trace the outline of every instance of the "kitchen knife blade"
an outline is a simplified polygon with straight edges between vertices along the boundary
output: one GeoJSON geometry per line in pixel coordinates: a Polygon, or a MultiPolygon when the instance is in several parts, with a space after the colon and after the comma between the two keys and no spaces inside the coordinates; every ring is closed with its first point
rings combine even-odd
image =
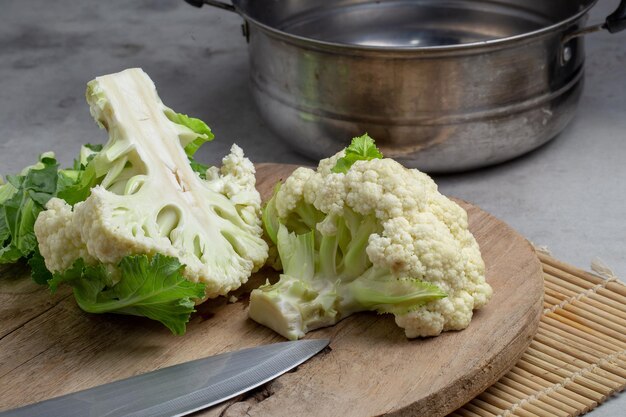
{"type": "Polygon", "coordinates": [[[0,413],[0,417],[114,417],[127,416],[138,417],[183,416],[226,400],[268,382],[309,359],[329,344],[328,339],[313,339],[271,344],[217,355],[180,364],[77,392],[0,413]]]}

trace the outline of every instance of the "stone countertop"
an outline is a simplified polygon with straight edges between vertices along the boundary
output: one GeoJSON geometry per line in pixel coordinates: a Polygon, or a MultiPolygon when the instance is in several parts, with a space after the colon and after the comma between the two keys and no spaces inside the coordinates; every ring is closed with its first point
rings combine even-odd
{"type": "MultiPolygon", "coordinates": [[[[0,173],[12,173],[33,162],[40,153],[53,149],[63,165],[71,162],[81,143],[104,141],[105,133],[96,128],[84,99],[85,84],[95,76],[137,66],[144,68],[154,80],[165,103],[178,111],[199,117],[209,123],[219,139],[202,149],[198,159],[216,164],[235,140],[255,162],[311,163],[281,143],[258,116],[248,93],[248,68],[246,44],[240,29],[241,19],[234,14],[210,8],[196,9],[176,0],[44,1],[3,0],[0,6],[0,173]]],[[[471,201],[507,222],[534,243],[548,246],[556,257],[586,270],[592,258],[598,256],[620,276],[626,278],[626,181],[626,124],[626,34],[599,33],[587,36],[587,60],[586,85],[575,121],[553,141],[528,155],[498,166],[462,174],[436,177],[442,192],[471,201]]],[[[588,415],[622,416],[626,407],[626,396],[621,394],[588,415]]],[[[617,0],[602,0],[592,11],[590,22],[602,21],[616,6],[617,0]]]]}

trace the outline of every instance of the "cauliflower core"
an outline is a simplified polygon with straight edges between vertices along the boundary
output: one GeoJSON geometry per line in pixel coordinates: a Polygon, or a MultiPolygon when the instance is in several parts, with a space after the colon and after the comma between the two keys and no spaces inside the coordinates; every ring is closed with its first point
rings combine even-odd
{"type": "Polygon", "coordinates": [[[255,187],[255,169],[238,146],[233,145],[230,155],[224,157],[221,169],[214,167],[207,170],[205,181],[193,170],[185,151],[197,141],[206,141],[206,135],[176,121],[178,116],[162,103],[150,78],[139,68],[97,78],[88,84],[87,97],[95,120],[109,132],[109,142],[89,163],[99,183],[85,201],[72,206],[59,199],[50,200],[45,211],[40,214],[35,224],[35,231],[46,266],[51,272],[66,271],[80,257],[87,264],[117,265],[125,256],[136,254],[161,254],[177,258],[185,265],[183,274],[189,281],[206,283],[206,297],[216,297],[237,288],[248,279],[251,273],[261,267],[267,258],[267,245],[261,237],[260,196],[255,187]]]}
{"type": "Polygon", "coordinates": [[[478,245],[468,228],[467,213],[458,205],[439,193],[433,180],[418,170],[408,169],[391,159],[357,160],[344,172],[335,172],[339,161],[344,161],[347,153],[343,151],[332,157],[321,161],[317,170],[298,168],[280,187],[265,209],[264,220],[268,233],[277,244],[284,271],[278,284],[263,286],[251,294],[250,317],[292,339],[302,337],[307,331],[332,324],[356,311],[371,310],[394,314],[397,325],[404,329],[407,337],[434,336],[444,331],[464,329],[469,325],[473,310],[483,307],[491,297],[492,289],[485,281],[485,268],[478,245]]]}

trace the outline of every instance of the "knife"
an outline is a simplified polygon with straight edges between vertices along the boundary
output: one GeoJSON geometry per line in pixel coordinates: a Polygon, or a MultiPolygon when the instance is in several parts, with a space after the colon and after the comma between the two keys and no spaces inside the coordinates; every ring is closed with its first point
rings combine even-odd
{"type": "Polygon", "coordinates": [[[326,339],[313,339],[271,344],[217,355],[180,364],[77,392],[0,413],[0,417],[118,417],[123,416],[142,417],[183,416],[208,407],[236,396],[261,385],[279,376],[304,362],[326,347],[330,341],[326,339]]]}

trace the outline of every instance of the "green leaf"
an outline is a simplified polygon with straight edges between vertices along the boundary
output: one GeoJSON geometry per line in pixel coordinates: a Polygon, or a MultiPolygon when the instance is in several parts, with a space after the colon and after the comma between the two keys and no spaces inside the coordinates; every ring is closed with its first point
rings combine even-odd
{"type": "Polygon", "coordinates": [[[11,236],[9,227],[7,221],[5,211],[1,206],[0,208],[0,248],[4,247],[6,242],[10,237],[11,236]]]}
{"type": "Polygon", "coordinates": [[[80,152],[78,158],[74,160],[73,171],[83,171],[88,164],[103,148],[102,144],[88,144],[81,146],[80,152]]]}
{"type": "Polygon", "coordinates": [[[362,160],[366,161],[374,159],[382,159],[383,156],[376,146],[374,140],[367,134],[360,137],[353,138],[351,144],[345,150],[345,156],[339,159],[331,171],[334,173],[346,173],[356,161],[362,160]]]}
{"type": "Polygon", "coordinates": [[[106,289],[108,280],[106,277],[107,272],[103,265],[90,266],[86,266],[83,259],[80,258],[75,261],[71,267],[64,271],[54,273],[51,278],[47,282],[52,293],[55,293],[61,285],[66,284],[72,287],[78,304],[83,310],[88,311],[83,305],[96,304],[99,293],[106,289]]]}
{"type": "Polygon", "coordinates": [[[101,144],[92,144],[88,143],[82,146],[90,150],[95,153],[102,151],[103,147],[103,145],[101,144]]]}
{"type": "Polygon", "coordinates": [[[65,200],[68,204],[73,205],[84,200],[89,197],[92,188],[99,182],[95,172],[95,168],[90,164],[83,170],[76,171],[74,170],[65,170],[59,171],[58,178],[58,186],[57,197],[65,200]]]}
{"type": "MultiPolygon", "coordinates": [[[[15,262],[11,259],[15,256],[10,256],[7,252],[13,248],[10,245],[11,233],[6,215],[6,210],[3,203],[14,195],[17,190],[12,184],[8,183],[0,186],[0,264],[11,262],[15,262]]],[[[19,256],[19,252],[15,253],[19,256]]]]}
{"type": "Polygon", "coordinates": [[[0,204],[1,204],[8,199],[12,197],[17,190],[11,183],[3,183],[0,187],[0,204]]]}
{"type": "Polygon", "coordinates": [[[14,246],[10,245],[6,245],[0,248],[0,264],[14,263],[20,260],[23,256],[22,252],[14,246]]]}
{"type": "Polygon", "coordinates": [[[183,266],[177,259],[157,254],[151,260],[144,255],[124,257],[119,266],[120,280],[114,285],[110,285],[113,281],[109,271],[102,265],[86,266],[81,258],[69,269],[61,274],[55,274],[49,284],[54,291],[62,282],[72,286],[78,305],[85,311],[92,313],[111,313],[144,316],[160,322],[170,329],[174,334],[183,334],[191,313],[194,312],[194,300],[202,298],[205,293],[205,285],[201,283],[193,283],[185,279],[182,275],[183,266]]]}
{"type": "MultiPolygon", "coordinates": [[[[16,249],[22,255],[19,257],[27,257],[37,244],[34,232],[34,224],[37,216],[43,208],[28,198],[27,192],[18,194],[6,202],[4,207],[6,220],[11,234],[10,246],[16,249]]],[[[11,260],[16,262],[19,258],[11,260]]]]}
{"type": "MultiPolygon", "coordinates": [[[[41,255],[37,253],[38,245],[34,231],[34,224],[40,212],[44,210],[47,203],[52,197],[60,197],[72,205],[87,198],[96,182],[94,168],[86,168],[83,163],[75,163],[80,169],[57,170],[59,167],[53,153],[44,153],[39,157],[39,162],[26,168],[18,175],[7,175],[8,183],[0,186],[0,263],[13,263],[23,258],[28,259],[32,267],[37,268],[32,275],[36,282],[43,283],[52,276],[46,270],[41,255]]],[[[92,158],[101,146],[95,145],[87,145],[82,148],[80,160],[86,162],[92,158]]]]}
{"type": "Polygon", "coordinates": [[[34,169],[29,171],[26,176],[23,183],[23,188],[27,190],[31,199],[37,203],[42,207],[56,194],[58,165],[54,159],[44,159],[45,166],[41,169],[34,169]]]}
{"type": "Polygon", "coordinates": [[[37,284],[44,285],[48,283],[48,281],[52,279],[52,274],[46,267],[45,262],[43,257],[39,251],[38,247],[36,247],[32,255],[28,261],[28,264],[31,269],[31,277],[37,284]]]}
{"type": "Polygon", "coordinates": [[[73,205],[84,200],[89,197],[92,188],[98,184],[100,179],[96,174],[96,170],[95,163],[90,163],[104,147],[100,144],[88,144],[82,145],[78,158],[74,160],[74,165],[73,169],[60,170],[58,173],[57,194],[56,196],[66,201],[68,204],[73,205]]]}
{"type": "Polygon", "coordinates": [[[22,175],[6,176],[9,183],[2,187],[14,187],[10,192],[3,191],[4,200],[0,202],[0,263],[13,263],[22,258],[29,258],[38,245],[34,232],[34,223],[39,213],[43,210],[45,205],[56,194],[58,164],[55,159],[43,154],[38,163],[22,171],[22,175]]]}
{"type": "Polygon", "coordinates": [[[68,169],[66,170],[62,170],[58,171],[57,186],[57,194],[71,188],[80,180],[81,176],[81,171],[77,170],[72,170],[68,169]]]}
{"type": "Polygon", "coordinates": [[[196,133],[197,135],[194,139],[184,145],[184,150],[189,157],[192,157],[203,144],[214,139],[214,135],[208,125],[199,119],[190,117],[186,115],[169,110],[169,111],[164,112],[168,119],[174,123],[184,126],[196,133]]]}
{"type": "Polygon", "coordinates": [[[205,179],[206,179],[206,171],[209,169],[209,165],[203,164],[195,160],[193,157],[189,156],[188,158],[190,163],[190,165],[193,171],[197,173],[200,178],[205,179]]]}
{"type": "Polygon", "coordinates": [[[7,183],[8,184],[12,186],[15,190],[12,194],[13,196],[17,190],[17,189],[21,187],[23,180],[23,175],[6,175],[7,183]]]}

